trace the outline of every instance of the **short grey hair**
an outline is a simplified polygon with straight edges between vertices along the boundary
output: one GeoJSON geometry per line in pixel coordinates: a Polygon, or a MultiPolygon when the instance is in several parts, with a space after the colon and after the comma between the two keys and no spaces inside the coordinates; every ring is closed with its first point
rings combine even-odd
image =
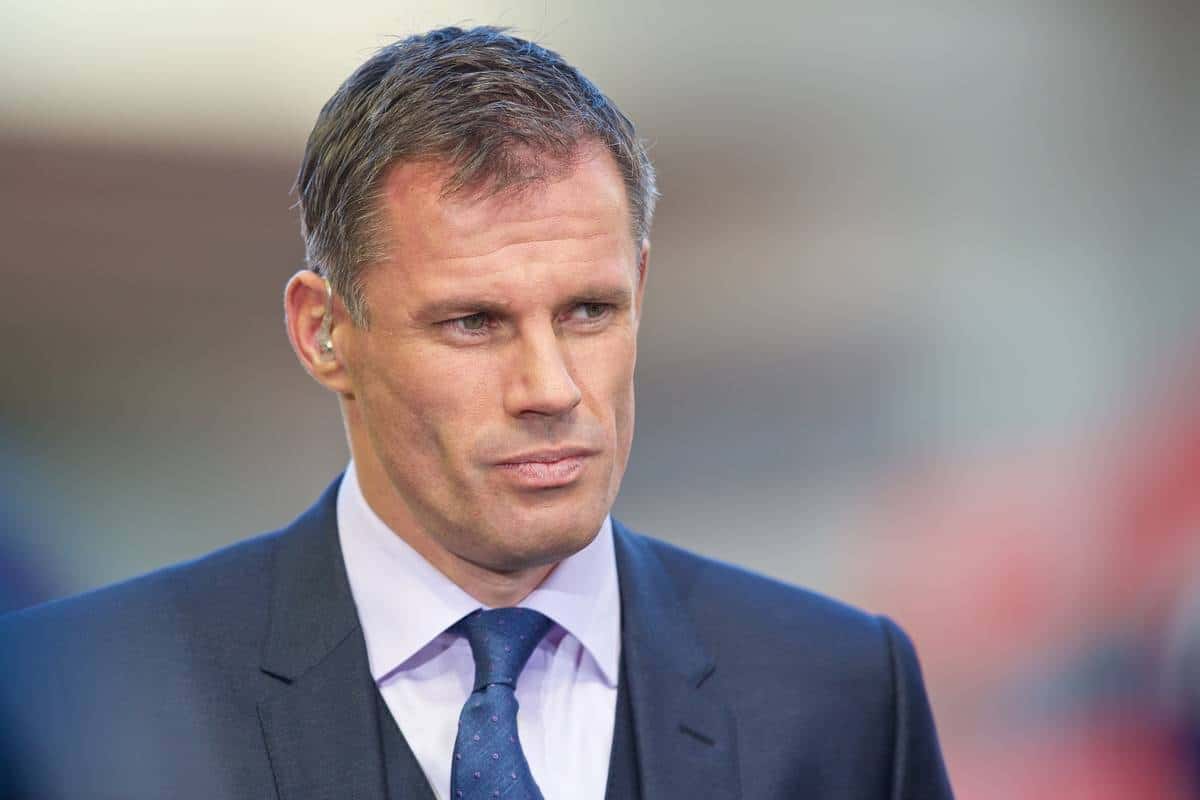
{"type": "Polygon", "coordinates": [[[385,257],[380,185],[388,167],[400,161],[428,159],[445,162],[452,171],[443,188],[444,195],[470,191],[492,194],[553,176],[569,168],[584,142],[599,142],[612,154],[625,183],[634,241],[640,244],[649,234],[657,193],[654,169],[631,121],[589,80],[555,52],[495,27],[447,27],[387,44],[360,66],[324,105],[309,136],[296,185],[308,267],[327,277],[358,326],[369,323],[362,282],[365,268],[385,257]]]}

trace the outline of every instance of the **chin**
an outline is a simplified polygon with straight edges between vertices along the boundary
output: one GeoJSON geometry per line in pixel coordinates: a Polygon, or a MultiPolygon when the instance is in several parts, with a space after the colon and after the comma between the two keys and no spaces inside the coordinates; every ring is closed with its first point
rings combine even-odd
{"type": "Polygon", "coordinates": [[[494,563],[506,571],[541,566],[558,562],[587,547],[594,539],[605,517],[605,512],[563,513],[556,510],[552,513],[544,513],[550,509],[521,514],[509,524],[495,530],[492,540],[496,543],[494,563]]]}

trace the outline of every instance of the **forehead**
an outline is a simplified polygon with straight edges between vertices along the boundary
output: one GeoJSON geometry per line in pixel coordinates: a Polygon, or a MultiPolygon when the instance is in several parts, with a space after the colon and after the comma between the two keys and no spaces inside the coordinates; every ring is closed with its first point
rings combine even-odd
{"type": "Polygon", "coordinates": [[[570,164],[549,172],[549,177],[494,192],[461,191],[447,196],[443,190],[454,169],[442,161],[405,161],[392,166],[384,177],[381,196],[383,217],[393,256],[418,253],[451,258],[484,255],[511,245],[624,236],[632,246],[631,217],[625,186],[615,161],[602,145],[584,145],[570,164]]]}

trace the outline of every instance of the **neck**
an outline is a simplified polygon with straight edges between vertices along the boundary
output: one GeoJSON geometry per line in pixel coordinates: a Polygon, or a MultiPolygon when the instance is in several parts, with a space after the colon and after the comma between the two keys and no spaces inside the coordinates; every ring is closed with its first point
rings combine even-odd
{"type": "Polygon", "coordinates": [[[552,563],[508,571],[499,571],[474,563],[451,552],[413,520],[407,508],[397,501],[388,502],[396,495],[381,472],[367,472],[360,470],[358,476],[363,496],[371,510],[384,522],[393,533],[402,539],[429,563],[476,600],[489,608],[515,606],[543,582],[556,565],[552,563]]]}
{"type": "Polygon", "coordinates": [[[555,567],[556,563],[542,564],[511,570],[499,571],[471,561],[453,553],[419,524],[408,507],[397,495],[382,466],[368,448],[356,447],[351,435],[351,452],[354,459],[359,486],[366,503],[394,534],[403,540],[436,569],[476,600],[490,608],[515,606],[541,584],[555,567]]]}
{"type": "Polygon", "coordinates": [[[491,608],[509,607],[517,605],[545,580],[556,564],[545,565],[510,573],[500,573],[463,561],[443,566],[421,553],[439,570],[480,603],[491,608]]]}

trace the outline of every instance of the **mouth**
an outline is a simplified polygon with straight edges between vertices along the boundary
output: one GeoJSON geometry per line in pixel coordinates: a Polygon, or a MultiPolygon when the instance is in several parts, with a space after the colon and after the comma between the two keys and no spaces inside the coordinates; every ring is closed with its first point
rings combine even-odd
{"type": "Polygon", "coordinates": [[[587,460],[596,454],[596,451],[584,448],[573,447],[533,451],[508,458],[495,465],[512,481],[523,488],[537,489],[556,488],[566,486],[576,481],[586,468],[587,460]]]}

